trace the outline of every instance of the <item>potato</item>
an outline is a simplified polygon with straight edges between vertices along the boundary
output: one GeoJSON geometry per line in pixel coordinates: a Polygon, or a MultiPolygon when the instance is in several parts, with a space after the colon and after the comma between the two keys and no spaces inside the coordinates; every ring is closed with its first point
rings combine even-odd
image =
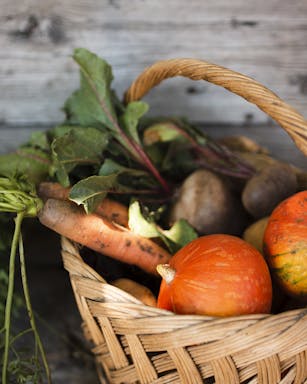
{"type": "Polygon", "coordinates": [[[236,151],[235,153],[241,158],[251,165],[256,171],[260,171],[268,166],[281,163],[280,161],[264,153],[254,153],[248,152],[236,151]]]}
{"type": "Polygon", "coordinates": [[[274,208],[283,200],[296,192],[297,188],[297,180],[295,172],[293,170],[289,165],[281,163],[275,163],[264,168],[251,177],[244,187],[242,194],[242,201],[245,208],[254,218],[261,218],[270,215],[274,208]]]}
{"type": "Polygon", "coordinates": [[[300,191],[307,190],[307,171],[305,171],[299,168],[292,166],[293,169],[296,175],[298,187],[298,191],[300,191]]]}
{"type": "Polygon", "coordinates": [[[252,245],[260,252],[263,254],[263,237],[265,229],[267,225],[268,219],[268,217],[264,217],[250,225],[248,228],[246,228],[243,234],[243,239],[252,245]]]}
{"type": "Polygon", "coordinates": [[[240,152],[236,151],[236,154],[255,168],[256,171],[260,171],[265,168],[272,165],[277,164],[289,165],[292,169],[296,175],[297,181],[297,191],[307,190],[307,171],[299,168],[291,164],[286,163],[276,159],[264,153],[251,153],[245,152],[240,151],[240,152]]]}
{"type": "Polygon", "coordinates": [[[130,279],[124,278],[120,278],[110,283],[112,284],[111,285],[115,286],[130,294],[142,302],[146,305],[156,307],[156,298],[153,294],[150,289],[130,279]]]}
{"type": "Polygon", "coordinates": [[[200,169],[194,172],[185,179],[178,192],[177,197],[171,209],[170,216],[171,223],[179,219],[186,219],[197,231],[200,235],[205,234],[223,233],[230,234],[240,234],[246,226],[247,215],[243,208],[239,198],[233,193],[223,178],[212,172],[207,170],[200,169]]]}
{"type": "Polygon", "coordinates": [[[248,137],[241,135],[237,135],[239,136],[227,136],[219,139],[218,142],[223,145],[230,149],[232,151],[237,151],[255,153],[268,153],[268,150],[266,148],[262,147],[256,142],[248,137]]]}

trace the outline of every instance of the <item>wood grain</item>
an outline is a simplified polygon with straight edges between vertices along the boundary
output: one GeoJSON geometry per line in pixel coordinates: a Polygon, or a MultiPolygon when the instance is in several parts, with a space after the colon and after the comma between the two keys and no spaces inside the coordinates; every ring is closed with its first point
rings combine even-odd
{"type": "MultiPolygon", "coordinates": [[[[114,87],[120,96],[138,74],[147,66],[157,60],[178,57],[191,57],[203,59],[234,69],[256,79],[271,89],[306,116],[307,96],[307,2],[303,0],[262,0],[258,2],[215,0],[192,0],[188,2],[181,0],[158,1],[142,0],[102,0],[98,2],[93,0],[28,0],[23,2],[0,0],[1,11],[0,20],[0,42],[2,49],[0,55],[0,121],[7,124],[53,124],[63,119],[61,108],[65,99],[78,85],[78,69],[70,57],[74,47],[81,46],[90,49],[108,60],[113,67],[115,76],[114,87]]],[[[254,106],[218,87],[178,78],[168,81],[145,97],[150,104],[152,114],[184,114],[197,121],[220,123],[267,123],[268,117],[254,106]]]]}

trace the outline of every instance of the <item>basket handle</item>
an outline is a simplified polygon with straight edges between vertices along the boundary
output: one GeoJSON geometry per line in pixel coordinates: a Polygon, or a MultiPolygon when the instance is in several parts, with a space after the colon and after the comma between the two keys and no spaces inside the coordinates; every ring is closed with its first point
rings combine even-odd
{"type": "Polygon", "coordinates": [[[205,61],[195,59],[183,58],[181,59],[173,59],[157,62],[151,66],[145,69],[131,85],[125,95],[125,102],[135,101],[140,99],[155,86],[165,79],[177,76],[181,76],[189,78],[193,80],[204,80],[223,87],[228,90],[244,98],[248,101],[256,105],[263,111],[277,122],[289,135],[293,140],[298,148],[307,156],[307,122],[303,116],[282,100],[270,90],[251,78],[234,71],[228,69],[205,61]]]}

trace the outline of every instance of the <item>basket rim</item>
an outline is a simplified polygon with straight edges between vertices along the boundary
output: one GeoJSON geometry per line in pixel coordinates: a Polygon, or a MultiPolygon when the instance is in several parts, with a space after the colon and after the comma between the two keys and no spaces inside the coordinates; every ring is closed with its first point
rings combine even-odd
{"type": "Polygon", "coordinates": [[[241,73],[211,62],[200,59],[184,57],[180,57],[163,60],[159,60],[144,69],[135,79],[130,85],[124,94],[124,103],[140,100],[153,88],[166,79],[178,76],[185,77],[195,81],[204,80],[222,87],[231,92],[240,96],[249,102],[255,105],[274,120],[284,129],[300,151],[307,157],[307,121],[305,117],[271,90],[254,79],[241,73]]]}

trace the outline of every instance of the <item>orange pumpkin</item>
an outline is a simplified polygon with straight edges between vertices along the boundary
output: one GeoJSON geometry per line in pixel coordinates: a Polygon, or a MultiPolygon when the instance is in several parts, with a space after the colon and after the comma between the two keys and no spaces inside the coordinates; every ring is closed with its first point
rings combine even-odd
{"type": "Polygon", "coordinates": [[[181,314],[200,314],[216,316],[231,316],[254,313],[268,313],[271,307],[272,297],[272,288],[271,279],[268,267],[262,255],[252,246],[243,240],[235,236],[220,234],[203,236],[191,242],[180,250],[173,256],[168,264],[159,265],[157,269],[163,278],[161,283],[157,306],[181,314]]]}
{"type": "Polygon", "coordinates": [[[273,276],[275,276],[277,281],[287,294],[300,298],[307,299],[307,190],[297,193],[280,203],[274,210],[270,216],[264,235],[264,251],[273,276]]]}

